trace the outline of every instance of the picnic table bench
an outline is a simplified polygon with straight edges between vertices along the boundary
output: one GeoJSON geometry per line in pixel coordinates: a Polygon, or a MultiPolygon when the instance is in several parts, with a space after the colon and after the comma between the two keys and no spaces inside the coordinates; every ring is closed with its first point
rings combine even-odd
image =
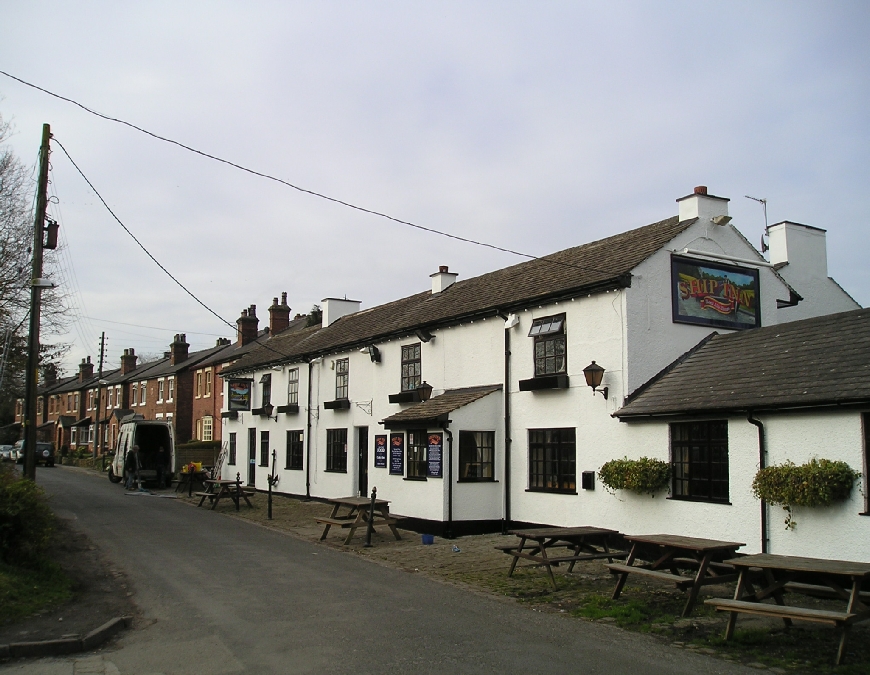
{"type": "Polygon", "coordinates": [[[870,619],[870,606],[864,602],[870,599],[870,592],[861,589],[870,579],[870,564],[856,562],[767,554],[756,554],[726,561],[740,570],[737,588],[733,599],[709,599],[705,602],[720,611],[729,611],[730,615],[725,634],[726,641],[733,636],[738,613],[767,616],[782,619],[786,626],[791,625],[792,619],[831,625],[842,630],[841,637],[835,661],[838,666],[843,662],[849,629],[853,624],[870,619]],[[818,609],[784,604],[784,594],[788,592],[792,592],[844,601],[846,606],[841,610],[818,609]],[[772,597],[776,604],[761,602],[772,597]]]}
{"type": "Polygon", "coordinates": [[[373,532],[376,525],[384,524],[388,526],[397,540],[402,540],[396,526],[397,520],[390,516],[388,508],[390,501],[381,499],[375,499],[374,510],[370,515],[371,505],[371,499],[364,497],[347,497],[330,499],[327,501],[333,505],[333,509],[329,517],[315,517],[316,522],[325,526],[320,539],[321,541],[325,539],[331,527],[350,528],[343,545],[349,544],[357,528],[366,528],[371,517],[372,525],[373,532]],[[342,515],[340,510],[347,507],[348,512],[342,515]]]}
{"type": "Polygon", "coordinates": [[[546,567],[552,586],[556,590],[556,583],[551,566],[568,563],[568,572],[572,572],[576,562],[605,558],[611,561],[615,558],[623,558],[629,553],[621,551],[610,551],[607,539],[618,531],[587,526],[580,527],[556,527],[512,530],[508,533],[519,537],[519,542],[511,545],[499,545],[494,548],[514,557],[507,576],[511,577],[520,559],[529,560],[537,565],[546,567]],[[554,548],[567,548],[570,554],[555,556],[548,555],[548,551],[554,548]],[[527,545],[529,540],[536,543],[527,545]]]}
{"type": "Polygon", "coordinates": [[[237,511],[239,509],[241,499],[243,499],[249,507],[253,506],[248,498],[256,492],[243,486],[236,480],[224,479],[211,479],[204,481],[206,488],[204,491],[196,492],[195,495],[200,497],[199,508],[208,498],[212,503],[211,509],[214,510],[221,499],[228,497],[235,503],[237,511]]]}
{"type": "Polygon", "coordinates": [[[635,574],[673,583],[681,590],[689,590],[689,596],[681,616],[689,616],[693,611],[701,586],[736,581],[738,576],[734,567],[723,559],[732,555],[743,543],[713,540],[675,535],[658,534],[626,536],[626,540],[633,544],[625,564],[610,563],[605,565],[611,573],[619,576],[612,598],[618,599],[630,574],[635,574]],[[640,548],[646,546],[659,547],[661,556],[648,566],[634,565],[640,548]],[[689,570],[695,574],[684,574],[680,570],[689,570]]]}

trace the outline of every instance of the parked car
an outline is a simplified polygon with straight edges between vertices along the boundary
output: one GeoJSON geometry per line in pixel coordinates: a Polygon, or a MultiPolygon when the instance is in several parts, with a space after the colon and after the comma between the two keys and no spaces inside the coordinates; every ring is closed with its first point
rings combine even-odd
{"type": "Polygon", "coordinates": [[[12,445],[0,445],[0,461],[13,461],[18,457],[13,456],[13,452],[14,448],[12,445]]]}
{"type": "MultiPolygon", "coordinates": [[[[55,464],[55,450],[53,444],[48,442],[42,442],[38,441],[36,444],[36,464],[39,465],[41,463],[48,467],[53,467],[55,464]]],[[[14,446],[14,451],[17,453],[16,462],[20,464],[24,464],[24,440],[18,440],[14,446]]]]}

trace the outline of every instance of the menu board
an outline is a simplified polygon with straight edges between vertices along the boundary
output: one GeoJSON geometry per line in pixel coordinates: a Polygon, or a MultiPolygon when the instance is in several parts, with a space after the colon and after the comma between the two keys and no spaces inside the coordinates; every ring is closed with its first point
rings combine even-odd
{"type": "Polygon", "coordinates": [[[375,453],[374,466],[377,468],[387,468],[387,435],[375,435],[375,453]]]}
{"type": "Polygon", "coordinates": [[[428,436],[428,449],[427,476],[435,478],[443,478],[443,473],[442,449],[443,447],[443,434],[439,433],[430,433],[428,436]]]}
{"type": "Polygon", "coordinates": [[[397,434],[391,434],[390,439],[390,456],[389,473],[393,475],[404,475],[404,434],[401,433],[397,434]]]}

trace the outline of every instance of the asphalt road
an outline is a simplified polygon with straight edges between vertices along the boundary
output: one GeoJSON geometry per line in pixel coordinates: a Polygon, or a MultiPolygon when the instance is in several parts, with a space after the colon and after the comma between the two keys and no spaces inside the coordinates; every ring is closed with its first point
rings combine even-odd
{"type": "Polygon", "coordinates": [[[53,496],[53,507],[79,527],[129,576],[142,616],[136,627],[88,662],[80,657],[10,664],[2,670],[29,674],[99,672],[127,675],[257,673],[509,673],[558,672],[655,674],[746,673],[758,671],[660,644],[650,638],[611,627],[533,611],[508,601],[491,598],[382,566],[287,535],[167,499],[126,495],[123,489],[96,474],[60,467],[39,472],[38,480],[53,496]]]}

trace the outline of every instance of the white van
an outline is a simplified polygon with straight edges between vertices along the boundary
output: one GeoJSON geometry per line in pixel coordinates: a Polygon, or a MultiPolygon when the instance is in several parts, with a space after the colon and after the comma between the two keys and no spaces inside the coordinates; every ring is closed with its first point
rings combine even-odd
{"type": "Polygon", "coordinates": [[[157,480],[158,449],[162,446],[168,457],[164,480],[169,481],[175,469],[175,451],[173,430],[170,423],[164,421],[137,419],[128,417],[123,418],[114,459],[108,470],[109,481],[116,483],[126,478],[124,467],[127,455],[135,445],[139,445],[140,467],[139,477],[142,482],[157,480]]]}

